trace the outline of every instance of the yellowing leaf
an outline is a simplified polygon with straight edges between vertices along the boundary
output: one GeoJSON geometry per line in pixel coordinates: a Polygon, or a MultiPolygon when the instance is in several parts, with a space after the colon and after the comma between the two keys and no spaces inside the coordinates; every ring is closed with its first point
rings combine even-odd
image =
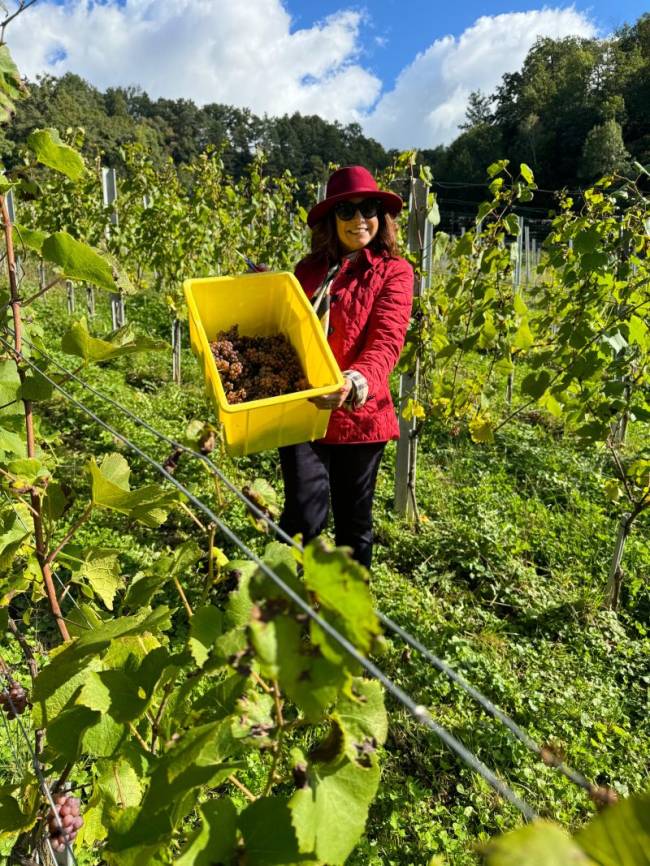
{"type": "Polygon", "coordinates": [[[615,502],[619,500],[623,494],[623,489],[621,484],[617,480],[611,479],[605,483],[603,488],[605,496],[608,501],[615,502]]]}
{"type": "Polygon", "coordinates": [[[479,415],[470,421],[469,426],[470,434],[473,441],[477,443],[490,443],[494,441],[494,423],[486,416],[479,415]]]}
{"type": "Polygon", "coordinates": [[[414,419],[418,419],[423,420],[426,416],[425,410],[423,405],[413,398],[409,398],[405,406],[402,411],[402,416],[405,420],[410,421],[414,419]]]}

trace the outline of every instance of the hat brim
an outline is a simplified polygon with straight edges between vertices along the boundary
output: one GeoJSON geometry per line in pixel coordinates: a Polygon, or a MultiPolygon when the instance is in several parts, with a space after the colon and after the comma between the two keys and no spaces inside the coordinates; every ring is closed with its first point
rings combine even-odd
{"type": "Polygon", "coordinates": [[[347,192],[331,196],[317,203],[309,212],[307,218],[307,224],[311,229],[326,216],[338,202],[347,200],[358,197],[365,197],[378,199],[382,204],[385,211],[392,216],[396,216],[401,210],[403,206],[403,201],[400,196],[394,193],[375,189],[359,189],[352,192],[347,192]]]}

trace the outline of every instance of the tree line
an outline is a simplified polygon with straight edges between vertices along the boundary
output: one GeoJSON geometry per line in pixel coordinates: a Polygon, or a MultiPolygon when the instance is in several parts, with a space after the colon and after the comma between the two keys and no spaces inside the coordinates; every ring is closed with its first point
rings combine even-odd
{"type": "MultiPolygon", "coordinates": [[[[609,39],[539,38],[519,71],[505,75],[493,94],[472,93],[460,135],[450,145],[421,150],[418,158],[431,168],[440,200],[460,210],[484,198],[485,167],[502,158],[531,165],[542,191],[585,186],[607,171],[624,169],[633,161],[650,164],[650,14],[645,14],[633,25],[626,25],[609,39]]],[[[152,99],[138,87],[108,88],[104,93],[71,72],[59,78],[47,75],[30,84],[30,98],[21,102],[3,143],[9,167],[32,129],[54,126],[65,136],[66,130],[84,128],[83,149],[88,156],[101,154],[105,165],[120,166],[125,143],[140,141],[156,161],[171,156],[178,166],[190,163],[209,147],[220,149],[226,172],[238,180],[259,150],[266,152],[268,173],[278,176],[288,169],[301,185],[326,178],[329,164],[363,163],[376,172],[387,167],[397,154],[364,135],[360,124],[330,123],[315,115],[257,116],[248,109],[215,103],[199,106],[188,99],[152,99]]],[[[538,191],[529,211],[544,213],[552,200],[538,191]]]]}

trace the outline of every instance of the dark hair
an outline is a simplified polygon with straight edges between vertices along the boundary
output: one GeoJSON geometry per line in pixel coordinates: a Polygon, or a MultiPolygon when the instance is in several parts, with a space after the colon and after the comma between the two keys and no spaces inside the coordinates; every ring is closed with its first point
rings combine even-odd
{"type": "MultiPolygon", "coordinates": [[[[311,252],[308,258],[313,259],[325,257],[331,262],[337,261],[341,257],[334,210],[332,208],[328,214],[313,227],[311,239],[311,252]]],[[[381,209],[378,213],[379,223],[378,232],[368,246],[372,250],[376,252],[386,251],[390,256],[398,256],[395,220],[381,209]]]]}

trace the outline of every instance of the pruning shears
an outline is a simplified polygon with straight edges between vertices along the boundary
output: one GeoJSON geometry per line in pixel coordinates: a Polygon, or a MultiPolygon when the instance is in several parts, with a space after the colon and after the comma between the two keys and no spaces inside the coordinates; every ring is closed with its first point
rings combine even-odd
{"type": "Polygon", "coordinates": [[[255,264],[252,260],[242,253],[237,250],[236,251],[245,262],[247,264],[249,271],[254,272],[264,272],[266,268],[263,268],[255,264]]]}

